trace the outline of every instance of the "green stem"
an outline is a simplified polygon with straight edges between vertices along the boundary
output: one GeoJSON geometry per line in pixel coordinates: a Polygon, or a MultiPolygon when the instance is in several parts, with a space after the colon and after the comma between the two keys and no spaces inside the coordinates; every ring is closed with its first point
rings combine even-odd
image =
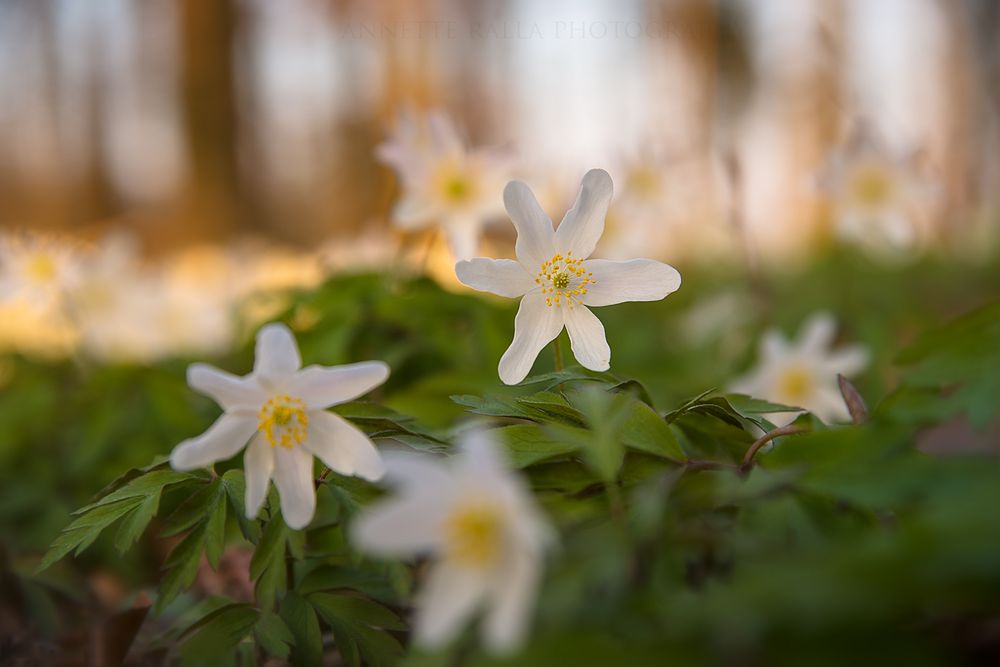
{"type": "Polygon", "coordinates": [[[560,341],[560,337],[558,335],[553,341],[554,366],[556,371],[562,371],[564,367],[560,341]]]}

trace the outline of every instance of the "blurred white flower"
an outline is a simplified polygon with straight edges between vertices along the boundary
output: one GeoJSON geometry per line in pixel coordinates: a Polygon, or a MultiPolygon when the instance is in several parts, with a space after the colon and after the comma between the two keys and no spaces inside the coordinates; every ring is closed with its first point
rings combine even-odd
{"type": "Polygon", "coordinates": [[[105,361],[150,362],[161,356],[160,334],[156,325],[157,310],[162,296],[158,285],[140,263],[135,239],[125,235],[113,235],[103,240],[96,250],[87,256],[81,266],[78,278],[67,291],[65,298],[69,316],[79,330],[81,348],[88,356],[105,361]]]}
{"type": "Polygon", "coordinates": [[[484,148],[471,149],[466,147],[449,119],[441,112],[435,110],[419,120],[408,114],[402,117],[395,135],[376,149],[379,159],[396,170],[404,192],[392,213],[393,223],[403,229],[416,229],[437,224],[444,232],[455,257],[461,259],[475,255],[484,223],[502,214],[499,190],[508,177],[510,159],[503,150],[484,148]]]}
{"type": "Polygon", "coordinates": [[[425,554],[435,559],[416,600],[415,638],[421,645],[432,647],[445,644],[459,633],[472,615],[484,610],[482,634],[487,646],[496,651],[512,651],[521,644],[528,626],[542,569],[544,554],[554,538],[521,480],[507,469],[496,446],[486,432],[472,432],[461,441],[459,455],[444,462],[425,456],[400,454],[387,456],[387,480],[399,487],[399,494],[366,510],[353,525],[353,540],[363,549],[380,556],[406,558],[425,554]]]}
{"type": "Polygon", "coordinates": [[[516,384],[525,378],[542,348],[559,335],[565,325],[575,357],[587,369],[602,371],[609,369],[611,352],[601,322],[588,307],[606,306],[629,301],[653,301],[662,299],[679,288],[682,279],[674,267],[648,259],[621,261],[589,259],[604,229],[604,221],[612,196],[613,184],[607,172],[595,168],[584,176],[577,199],[556,230],[527,185],[518,181],[510,182],[504,190],[504,202],[517,230],[516,260],[478,258],[457,263],[456,270],[459,280],[470,287],[506,297],[523,297],[516,317],[514,339],[498,364],[500,379],[507,384],[516,384]]]}
{"type": "MultiPolygon", "coordinates": [[[[845,421],[850,416],[839,390],[837,375],[851,376],[867,368],[870,356],[864,346],[856,345],[830,350],[836,333],[836,323],[830,314],[822,313],[813,316],[802,326],[802,333],[797,343],[789,341],[777,330],[769,330],[762,336],[757,366],[746,375],[733,381],[729,386],[729,391],[745,394],[784,405],[800,407],[811,412],[825,422],[845,421]]],[[[775,425],[782,426],[793,421],[797,413],[778,413],[770,416],[775,425]]]]}
{"type": "Polygon", "coordinates": [[[843,239],[859,243],[870,250],[885,251],[909,250],[927,242],[929,220],[923,211],[932,198],[933,190],[919,175],[913,154],[891,150],[864,128],[859,128],[842,147],[832,153],[818,175],[818,186],[831,200],[836,232],[843,239]]]}
{"type": "Polygon", "coordinates": [[[313,472],[313,455],[336,472],[376,481],[384,472],[380,454],[366,435],[350,423],[325,409],[364,394],[385,382],[390,370],[384,362],[370,361],[335,367],[309,366],[302,369],[298,347],[290,330],[280,323],[263,326],[257,337],[255,367],[249,375],[238,377],[204,364],[194,364],[188,368],[188,385],[211,398],[221,405],[225,412],[203,435],[181,442],[170,455],[171,465],[178,470],[196,469],[233,456],[246,446],[244,461],[246,480],[246,516],[254,518],[263,504],[272,477],[277,487],[285,523],[295,530],[306,526],[314,515],[316,499],[313,472]]]}
{"type": "Polygon", "coordinates": [[[642,256],[663,259],[671,259],[689,256],[701,261],[724,250],[731,244],[730,231],[721,215],[727,202],[721,165],[716,159],[683,153],[669,154],[648,146],[636,155],[624,160],[615,172],[619,190],[608,214],[605,234],[599,249],[600,256],[615,259],[642,256]]]}
{"type": "Polygon", "coordinates": [[[0,236],[0,302],[17,300],[41,308],[52,306],[59,307],[63,293],[79,277],[81,258],[85,249],[82,244],[67,237],[23,232],[14,232],[0,236]]]}

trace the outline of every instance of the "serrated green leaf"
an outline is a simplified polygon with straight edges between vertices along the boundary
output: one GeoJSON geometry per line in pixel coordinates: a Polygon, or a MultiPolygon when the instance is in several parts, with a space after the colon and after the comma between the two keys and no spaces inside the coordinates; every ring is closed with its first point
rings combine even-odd
{"type": "Polygon", "coordinates": [[[180,647],[181,656],[186,662],[195,660],[202,662],[227,655],[254,629],[259,617],[259,612],[248,604],[231,604],[215,610],[185,630],[180,647]]]}
{"type": "Polygon", "coordinates": [[[167,557],[164,568],[167,572],[161,581],[159,589],[159,593],[155,608],[156,613],[160,613],[179,594],[181,590],[191,585],[198,571],[204,538],[205,524],[201,523],[178,543],[167,557]]]}
{"type": "Polygon", "coordinates": [[[325,618],[332,618],[354,623],[361,623],[390,630],[406,630],[407,626],[394,612],[372,600],[354,596],[333,594],[324,592],[316,592],[305,597],[325,618]]]}
{"type": "Polygon", "coordinates": [[[187,498],[166,518],[161,535],[165,537],[176,535],[190,529],[197,524],[206,520],[218,500],[221,487],[221,479],[214,479],[196,489],[189,498],[187,498]]]}
{"type": "Polygon", "coordinates": [[[265,613],[260,616],[254,628],[254,635],[257,641],[269,655],[281,658],[288,658],[291,648],[295,643],[295,637],[281,617],[272,613],[265,613]]]}
{"type": "Polygon", "coordinates": [[[310,604],[292,590],[283,598],[279,614],[294,637],[294,645],[292,649],[292,663],[298,667],[313,667],[321,663],[323,650],[321,630],[316,612],[310,604]]]}
{"type": "Polygon", "coordinates": [[[135,478],[116,490],[93,503],[75,511],[73,515],[77,515],[88,512],[95,508],[129,498],[144,497],[153,492],[159,492],[167,486],[189,481],[199,480],[199,478],[189,473],[170,470],[155,470],[135,478]]]}
{"type": "Polygon", "coordinates": [[[126,552],[139,538],[158,511],[162,489],[162,487],[155,490],[124,518],[117,533],[115,543],[116,547],[120,553],[126,552]]]}
{"type": "MultiPolygon", "coordinates": [[[[388,665],[394,663],[403,653],[402,647],[396,638],[379,628],[384,628],[401,630],[406,627],[398,617],[389,610],[374,602],[346,596],[340,596],[327,593],[313,593],[306,598],[323,619],[331,628],[341,644],[348,646],[355,644],[365,665],[388,665]]],[[[354,659],[349,652],[344,659],[354,659]]]]}
{"type": "Polygon", "coordinates": [[[255,590],[258,606],[265,610],[273,609],[277,594],[286,589],[286,548],[288,531],[280,514],[275,514],[267,524],[251,559],[250,568],[250,575],[255,584],[255,590]]]}
{"type": "Polygon", "coordinates": [[[78,554],[94,542],[103,530],[142,504],[143,499],[132,497],[97,507],[75,519],[53,542],[49,550],[43,558],[37,570],[39,572],[46,569],[72,551],[78,554]]]}
{"type": "Polygon", "coordinates": [[[225,546],[226,512],[227,500],[224,488],[220,485],[217,492],[215,501],[206,520],[205,537],[205,553],[211,568],[216,569],[225,546]]]}

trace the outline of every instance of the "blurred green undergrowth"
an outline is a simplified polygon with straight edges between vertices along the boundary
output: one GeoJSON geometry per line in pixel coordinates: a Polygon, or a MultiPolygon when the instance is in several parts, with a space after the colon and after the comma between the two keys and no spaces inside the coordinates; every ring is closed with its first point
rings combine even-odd
{"type": "MultiPolygon", "coordinates": [[[[662,664],[665,656],[684,664],[703,662],[789,664],[900,659],[919,665],[996,656],[1000,642],[990,631],[1000,614],[1000,514],[990,509],[1000,498],[1000,303],[1000,273],[995,266],[965,267],[929,260],[888,269],[851,255],[833,254],[802,269],[772,272],[757,290],[743,275],[696,268],[685,271],[681,291],[662,302],[600,309],[613,352],[611,373],[593,374],[573,367],[555,374],[544,350],[529,384],[505,388],[496,377],[496,363],[510,339],[515,302],[447,292],[428,280],[374,275],[335,278],[316,290],[295,295],[283,318],[297,331],[305,363],[335,364],[368,359],[386,360],[393,376],[366,401],[338,408],[382,443],[444,452],[458,423],[472,416],[492,419],[563,537],[541,593],[534,639],[515,664],[662,664]],[[836,315],[842,342],[862,342],[872,350],[873,366],[854,382],[872,409],[868,424],[829,429],[806,415],[798,421],[812,432],[783,438],[761,452],[748,476],[735,469],[756,437],[767,428],[767,404],[723,395],[726,382],[753,361],[760,332],[773,325],[790,332],[817,309],[836,315]]],[[[9,360],[0,401],[0,526],[6,557],[4,579],[33,631],[56,638],[66,618],[59,601],[86,604],[92,573],[111,571],[125,591],[149,590],[167,630],[156,640],[139,635],[137,645],[195,663],[224,655],[250,665],[265,653],[312,665],[329,634],[348,663],[394,663],[406,638],[405,611],[414,572],[406,567],[362,561],[341,534],[354,511],[378,491],[369,484],[333,476],[322,488],[317,519],[303,534],[285,530],[279,518],[242,521],[240,458],[207,474],[173,473],[152,461],[211,423],[219,409],[186,387],[184,359],[145,368],[9,360]],[[256,550],[249,568],[255,583],[252,599],[187,591],[206,556],[217,565],[227,542],[256,550]],[[52,560],[80,547],[80,555],[33,575],[42,553],[81,508],[117,477],[118,481],[57,540],[52,560]]],[[[497,663],[465,643],[441,655],[410,655],[410,664],[497,663]]],[[[210,362],[242,375],[253,365],[250,346],[210,362]]]]}

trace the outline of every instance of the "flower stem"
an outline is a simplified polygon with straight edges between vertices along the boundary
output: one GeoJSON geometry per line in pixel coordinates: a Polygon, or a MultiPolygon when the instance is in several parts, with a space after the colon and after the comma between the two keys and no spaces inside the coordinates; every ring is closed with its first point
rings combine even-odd
{"type": "Polygon", "coordinates": [[[781,436],[797,434],[806,432],[810,429],[791,425],[786,426],[774,429],[766,433],[753,443],[746,453],[742,462],[739,468],[739,472],[743,475],[748,474],[753,466],[755,456],[762,447],[774,439],[781,436]]]}
{"type": "Polygon", "coordinates": [[[558,335],[553,341],[554,366],[556,371],[562,371],[564,368],[560,340],[558,335]]]}

